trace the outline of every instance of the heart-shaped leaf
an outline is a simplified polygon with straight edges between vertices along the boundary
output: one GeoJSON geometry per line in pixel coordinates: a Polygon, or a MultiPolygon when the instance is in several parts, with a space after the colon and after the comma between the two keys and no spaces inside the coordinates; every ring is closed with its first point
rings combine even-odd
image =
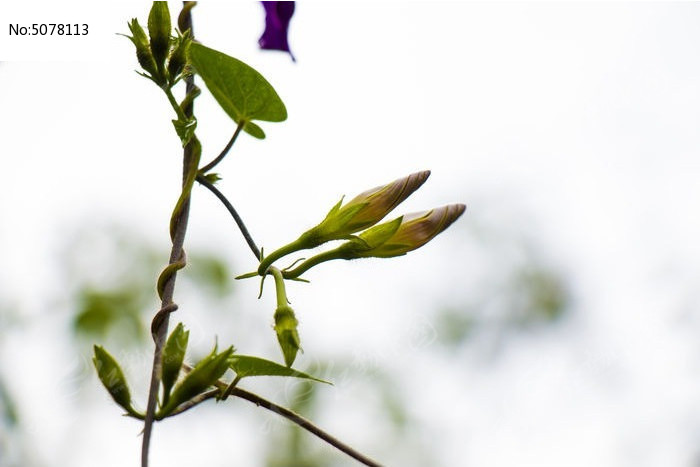
{"type": "Polygon", "coordinates": [[[245,131],[257,138],[264,139],[264,132],[256,125],[251,123],[252,119],[275,122],[284,121],[287,117],[287,112],[284,104],[274,89],[266,79],[254,69],[241,61],[225,54],[197,43],[193,43],[190,47],[189,54],[191,63],[221,107],[236,123],[243,122],[245,131]]]}

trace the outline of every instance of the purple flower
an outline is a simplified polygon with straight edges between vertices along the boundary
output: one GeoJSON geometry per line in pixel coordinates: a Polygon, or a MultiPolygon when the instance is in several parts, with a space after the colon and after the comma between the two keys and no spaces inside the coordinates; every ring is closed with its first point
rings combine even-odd
{"type": "Polygon", "coordinates": [[[290,51],[288,40],[288,30],[290,21],[295,9],[295,2],[291,1],[261,1],[266,13],[265,30],[259,41],[260,49],[273,50],[288,52],[293,61],[295,61],[294,55],[290,51]]]}

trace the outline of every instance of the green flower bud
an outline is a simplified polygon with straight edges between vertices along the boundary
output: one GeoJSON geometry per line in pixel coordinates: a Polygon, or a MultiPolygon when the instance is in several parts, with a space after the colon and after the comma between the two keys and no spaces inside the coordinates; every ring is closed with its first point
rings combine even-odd
{"type": "Polygon", "coordinates": [[[321,223],[304,233],[294,242],[282,247],[263,259],[258,269],[259,274],[264,274],[272,263],[283,256],[299,250],[314,248],[329,241],[348,238],[354,233],[370,227],[378,222],[424,183],[430,175],[430,171],[422,171],[407,176],[385,185],[368,190],[360,194],[344,205],[341,199],[329,212],[321,223]]]}
{"type": "Polygon", "coordinates": [[[342,201],[335,205],[322,222],[302,235],[310,240],[313,245],[308,248],[312,248],[328,241],[345,238],[354,233],[360,231],[377,223],[425,182],[430,174],[430,171],[421,171],[396,180],[388,184],[365,191],[341,207],[342,201]]]}
{"type": "Polygon", "coordinates": [[[281,305],[277,307],[274,316],[275,324],[274,328],[277,334],[278,341],[284,357],[285,363],[290,368],[296,357],[297,353],[300,349],[300,340],[297,329],[298,321],[292,308],[288,305],[281,305]]]}
{"type": "MultiPolygon", "coordinates": [[[[404,215],[397,230],[385,241],[378,245],[363,251],[357,251],[355,257],[382,257],[386,258],[404,255],[408,252],[421,247],[447,228],[462,215],[466,208],[465,204],[453,204],[423,212],[404,215]]],[[[364,239],[370,244],[372,235],[371,229],[359,235],[360,239],[364,239]]]]}
{"type": "Polygon", "coordinates": [[[163,70],[165,62],[170,50],[171,21],[168,7],[166,1],[154,1],[148,19],[148,27],[150,38],[150,47],[158,70],[163,70]]]}
{"type": "Polygon", "coordinates": [[[189,31],[187,31],[182,35],[178,36],[173,50],[170,56],[167,69],[171,85],[177,80],[187,64],[188,53],[191,42],[191,37],[189,31]]]}
{"type": "Polygon", "coordinates": [[[183,362],[188,343],[189,331],[185,331],[184,326],[179,323],[169,337],[164,347],[162,357],[162,375],[161,380],[163,387],[163,405],[167,405],[170,395],[171,390],[179,375],[183,362]]]}
{"type": "Polygon", "coordinates": [[[454,204],[424,212],[409,214],[375,226],[365,231],[334,249],[320,253],[310,258],[295,268],[283,272],[283,278],[293,279],[298,277],[312,267],[323,262],[338,259],[348,260],[366,257],[382,257],[386,258],[403,255],[422,246],[451,225],[465,211],[466,206],[462,204],[454,204]]]}
{"type": "Polygon", "coordinates": [[[105,350],[100,346],[94,345],[94,353],[93,362],[98,373],[99,378],[116,403],[126,410],[130,414],[139,416],[131,405],[131,395],[124,375],[117,361],[105,350]]]}
{"type": "Polygon", "coordinates": [[[135,17],[128,25],[128,26],[133,36],[126,36],[131,40],[135,47],[138,61],[141,66],[146,72],[150,73],[152,77],[158,76],[157,67],[150,47],[148,38],[135,17]]]}
{"type": "Polygon", "coordinates": [[[230,362],[230,358],[234,351],[233,347],[230,347],[224,351],[218,354],[215,348],[210,355],[201,360],[184,378],[174,389],[167,404],[165,404],[157,416],[160,418],[167,416],[181,404],[186,402],[203,392],[208,388],[214,385],[221,376],[225,373],[229,366],[230,362]]]}

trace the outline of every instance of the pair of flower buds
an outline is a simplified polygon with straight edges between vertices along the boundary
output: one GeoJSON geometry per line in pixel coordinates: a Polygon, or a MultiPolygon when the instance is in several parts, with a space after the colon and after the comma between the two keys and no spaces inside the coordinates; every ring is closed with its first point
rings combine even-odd
{"type": "Polygon", "coordinates": [[[322,262],[337,259],[347,260],[366,257],[388,258],[403,255],[422,246],[443,231],[462,215],[466,208],[465,204],[452,204],[422,212],[407,214],[387,222],[379,224],[382,219],[427,180],[431,171],[421,171],[396,180],[388,184],[365,191],[344,205],[341,199],[330,211],[322,222],[304,233],[295,241],[280,248],[262,259],[257,273],[264,276],[275,260],[294,252],[317,247],[329,241],[347,239],[348,241],[329,251],[323,252],[308,259],[295,268],[282,271],[285,279],[295,279],[310,268],[322,262]]]}

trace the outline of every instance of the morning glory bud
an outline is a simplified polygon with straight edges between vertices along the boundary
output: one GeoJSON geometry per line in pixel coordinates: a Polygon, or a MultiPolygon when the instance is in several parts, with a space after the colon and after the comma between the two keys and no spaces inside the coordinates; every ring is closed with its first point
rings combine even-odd
{"type": "Polygon", "coordinates": [[[166,1],[154,1],[148,19],[148,27],[150,38],[150,47],[156,64],[159,70],[163,69],[170,47],[171,22],[169,10],[166,1]]]}
{"type": "Polygon", "coordinates": [[[334,206],[323,221],[317,226],[302,235],[310,238],[317,242],[313,247],[331,240],[346,238],[350,235],[373,225],[377,223],[425,182],[430,174],[430,171],[421,171],[396,180],[388,184],[365,191],[341,207],[341,202],[334,206]]]}
{"type": "Polygon", "coordinates": [[[300,348],[300,339],[297,329],[298,321],[293,310],[290,306],[285,304],[277,307],[274,316],[275,324],[274,328],[276,332],[279,344],[283,354],[286,366],[291,367],[300,348]]]}
{"type": "Polygon", "coordinates": [[[137,59],[142,68],[154,77],[158,76],[156,63],[150,48],[148,38],[135,17],[128,25],[128,26],[133,36],[127,36],[132,42],[136,48],[137,59]]]}
{"type": "MultiPolygon", "coordinates": [[[[381,257],[385,258],[399,256],[421,247],[447,228],[462,215],[466,208],[465,204],[453,204],[423,212],[404,215],[398,228],[391,237],[379,245],[363,251],[357,251],[355,257],[381,257]]],[[[372,228],[370,230],[359,235],[360,239],[364,236],[370,237],[372,228]]]]}
{"type": "Polygon", "coordinates": [[[174,48],[170,56],[167,68],[171,85],[175,82],[184,69],[187,63],[187,56],[190,44],[191,44],[191,38],[188,30],[184,34],[177,37],[174,48]]]}
{"type": "Polygon", "coordinates": [[[321,223],[304,233],[294,242],[275,251],[263,259],[258,270],[261,275],[265,273],[270,265],[279,258],[296,251],[314,248],[329,241],[350,238],[352,234],[370,227],[378,222],[416,190],[426,181],[431,172],[426,170],[421,172],[414,173],[385,185],[368,190],[362,193],[343,205],[341,199],[329,212],[321,223]]]}
{"type": "Polygon", "coordinates": [[[334,249],[320,253],[308,259],[295,268],[283,271],[283,277],[289,279],[295,279],[312,267],[323,262],[339,259],[349,260],[366,257],[380,257],[385,258],[403,255],[422,246],[451,225],[465,211],[466,206],[462,204],[454,204],[427,211],[405,215],[385,223],[379,224],[365,231],[334,249]]]}

